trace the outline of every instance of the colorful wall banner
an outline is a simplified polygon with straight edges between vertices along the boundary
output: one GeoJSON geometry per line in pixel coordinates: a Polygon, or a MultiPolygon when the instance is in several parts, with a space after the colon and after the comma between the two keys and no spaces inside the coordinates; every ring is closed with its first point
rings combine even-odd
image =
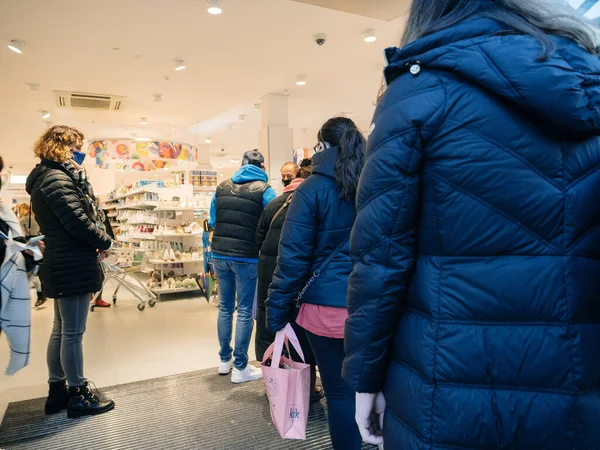
{"type": "Polygon", "coordinates": [[[87,151],[88,156],[98,168],[107,169],[111,167],[120,170],[149,171],[181,166],[180,161],[192,165],[198,164],[198,149],[188,144],[176,143],[164,141],[136,142],[132,140],[98,140],[88,142],[87,151]]]}

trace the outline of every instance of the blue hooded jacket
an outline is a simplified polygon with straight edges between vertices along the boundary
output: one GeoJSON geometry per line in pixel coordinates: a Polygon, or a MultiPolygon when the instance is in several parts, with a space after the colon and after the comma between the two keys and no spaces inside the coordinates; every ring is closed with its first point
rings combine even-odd
{"type": "MultiPolygon", "coordinates": [[[[231,179],[235,184],[242,184],[254,181],[262,181],[267,183],[269,179],[267,173],[260,168],[251,164],[246,164],[235,172],[231,179]]],[[[216,193],[211,202],[210,213],[210,218],[208,224],[214,230],[216,223],[217,212],[216,209],[216,193]]],[[[273,188],[269,186],[264,192],[262,201],[264,207],[274,199],[278,196],[277,195],[273,188]]],[[[213,254],[213,258],[239,261],[244,262],[257,262],[257,259],[253,259],[236,257],[213,254]]]]}
{"type": "Polygon", "coordinates": [[[565,38],[552,38],[556,48],[547,60],[539,61],[543,46],[533,37],[507,32],[506,26],[489,19],[475,18],[420,39],[403,49],[387,49],[388,65],[384,72],[389,85],[378,106],[357,198],[358,211],[350,245],[354,268],[349,283],[348,299],[350,316],[346,326],[344,379],[357,392],[384,392],[387,403],[384,435],[386,449],[600,449],[600,199],[600,60],[565,38]]]}

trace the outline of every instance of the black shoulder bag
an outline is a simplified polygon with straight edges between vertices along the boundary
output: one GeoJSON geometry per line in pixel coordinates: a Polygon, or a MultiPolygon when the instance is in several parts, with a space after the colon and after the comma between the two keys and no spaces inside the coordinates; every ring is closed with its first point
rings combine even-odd
{"type": "Polygon", "coordinates": [[[303,297],[307,290],[311,285],[321,274],[332,261],[350,239],[350,235],[348,235],[330,254],[323,262],[313,273],[310,279],[306,283],[302,289],[299,293],[295,301],[296,309],[296,315],[301,305],[301,301],[303,297]]]}

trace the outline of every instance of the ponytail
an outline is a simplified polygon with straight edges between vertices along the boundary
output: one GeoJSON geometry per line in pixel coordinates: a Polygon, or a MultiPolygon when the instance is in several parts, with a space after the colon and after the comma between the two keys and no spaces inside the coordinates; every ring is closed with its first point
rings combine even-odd
{"type": "Polygon", "coordinates": [[[319,132],[318,140],[332,147],[337,147],[337,156],[334,171],[336,184],[340,192],[340,198],[351,202],[355,202],[357,188],[361,172],[365,163],[366,155],[366,140],[356,125],[351,119],[344,117],[334,117],[325,123],[319,132]]]}

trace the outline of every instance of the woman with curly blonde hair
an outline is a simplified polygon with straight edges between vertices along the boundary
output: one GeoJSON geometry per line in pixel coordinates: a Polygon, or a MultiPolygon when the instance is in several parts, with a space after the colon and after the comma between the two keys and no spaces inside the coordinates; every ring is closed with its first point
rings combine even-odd
{"type": "Polygon", "coordinates": [[[49,128],[36,143],[34,151],[40,162],[27,178],[26,189],[31,196],[32,208],[45,239],[46,248],[43,262],[39,268],[43,292],[49,297],[54,298],[54,323],[47,354],[50,387],[45,409],[46,414],[54,414],[66,409],[70,418],[99,414],[112,410],[114,406],[114,401],[102,399],[90,389],[83,373],[83,357],[82,340],[86,327],[89,300],[91,294],[102,288],[103,276],[99,263],[105,256],[111,245],[111,239],[98,223],[97,201],[82,165],[85,155],[82,151],[84,135],[73,127],[59,125],[49,128]]]}

